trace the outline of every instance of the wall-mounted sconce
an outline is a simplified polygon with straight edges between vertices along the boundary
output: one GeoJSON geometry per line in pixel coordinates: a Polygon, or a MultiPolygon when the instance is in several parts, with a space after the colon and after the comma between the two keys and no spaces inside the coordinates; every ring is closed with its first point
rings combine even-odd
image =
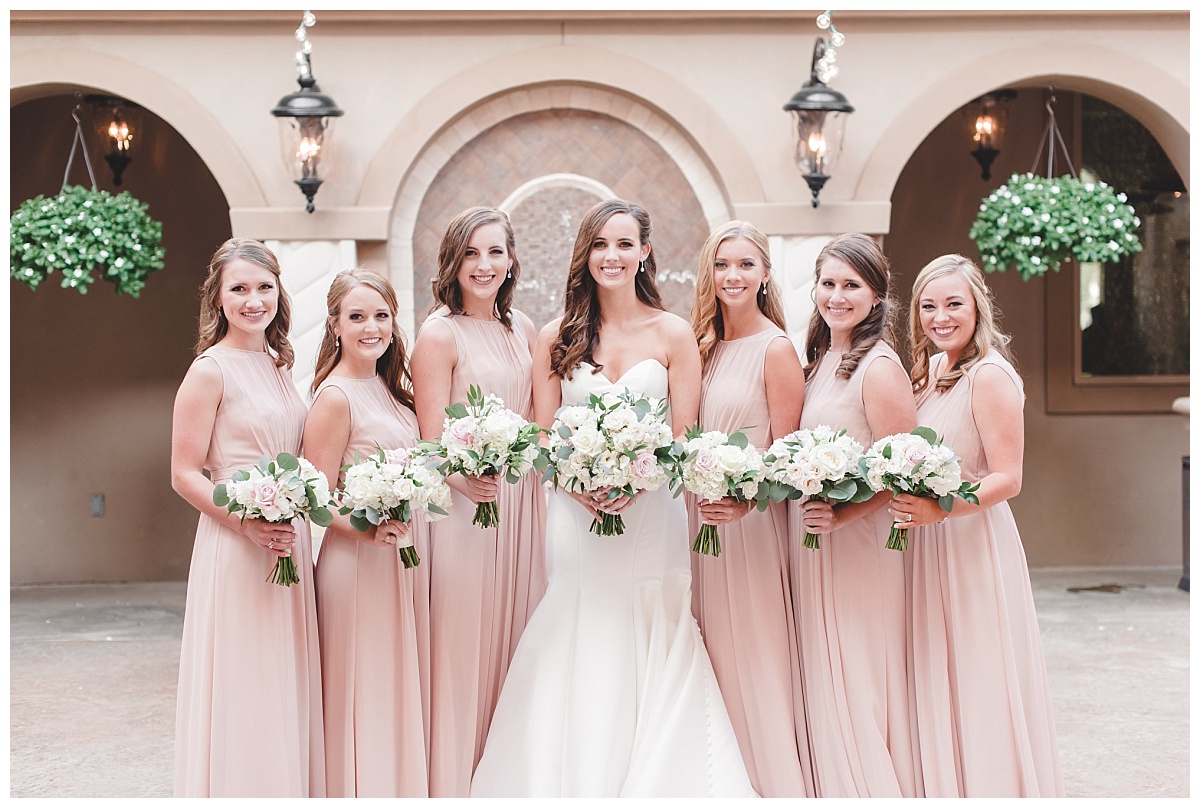
{"type": "Polygon", "coordinates": [[[976,147],[971,153],[982,169],[981,178],[986,181],[991,178],[991,165],[999,154],[999,145],[1006,129],[1007,103],[1017,97],[1017,91],[1009,89],[1001,89],[992,91],[975,99],[966,106],[966,113],[970,134],[976,147]]]}
{"type": "Polygon", "coordinates": [[[312,47],[306,31],[315,24],[315,15],[305,10],[303,20],[295,34],[302,47],[296,53],[297,80],[301,89],[283,97],[270,112],[280,123],[281,148],[285,165],[307,200],[306,210],[311,214],[314,210],[314,197],[324,179],[320,172],[322,157],[328,162],[330,152],[332,119],[344,114],[330,96],[321,93],[312,74],[310,58],[312,47]]]}
{"type": "Polygon", "coordinates": [[[105,140],[108,150],[104,157],[112,172],[114,185],[120,187],[123,182],[122,175],[131,162],[135,136],[141,136],[141,107],[122,98],[106,95],[93,94],[85,96],[84,101],[93,109],[93,118],[99,133],[105,140]]]}
{"type": "Polygon", "coordinates": [[[830,60],[827,53],[825,40],[818,36],[814,48],[810,80],[784,105],[784,109],[793,113],[795,138],[794,160],[811,190],[813,207],[819,207],[819,192],[829,178],[843,145],[846,117],[855,110],[843,94],[826,86],[821,75],[831,75],[830,60]]]}

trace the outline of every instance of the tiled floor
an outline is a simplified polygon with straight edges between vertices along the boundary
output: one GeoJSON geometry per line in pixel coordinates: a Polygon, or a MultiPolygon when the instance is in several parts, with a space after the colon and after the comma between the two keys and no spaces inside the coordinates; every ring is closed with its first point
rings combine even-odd
{"type": "MultiPolygon", "coordinates": [[[[183,583],[11,588],[10,628],[10,795],[16,797],[143,797],[171,795],[175,690],[185,588],[183,583]]],[[[1033,580],[1052,689],[1067,793],[1073,797],[1189,797],[1190,729],[1189,595],[1177,589],[1179,570],[1034,570],[1033,580]],[[1116,592],[1093,588],[1116,583],[1116,592]]]]}

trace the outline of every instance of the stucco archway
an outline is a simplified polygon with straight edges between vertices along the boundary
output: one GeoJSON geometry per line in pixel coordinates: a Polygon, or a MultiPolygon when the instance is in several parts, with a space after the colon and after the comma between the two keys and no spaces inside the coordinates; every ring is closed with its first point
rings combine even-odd
{"type": "Polygon", "coordinates": [[[10,65],[10,104],[59,92],[64,85],[92,87],[126,98],[150,109],[183,136],[212,173],[230,207],[262,207],[267,204],[262,189],[244,155],[212,112],[193,96],[161,75],[139,65],[86,49],[47,49],[12,55],[10,65]]]}
{"type": "Polygon", "coordinates": [[[854,197],[860,200],[889,199],[902,170],[921,143],[944,119],[968,101],[992,89],[1007,86],[1045,86],[1051,83],[1058,88],[1088,93],[1124,109],[1139,120],[1160,143],[1190,188],[1189,88],[1155,65],[1112,50],[1081,44],[1065,44],[1050,48],[1039,45],[990,54],[934,83],[894,116],[891,125],[881,133],[875,148],[864,167],[854,197]]]}

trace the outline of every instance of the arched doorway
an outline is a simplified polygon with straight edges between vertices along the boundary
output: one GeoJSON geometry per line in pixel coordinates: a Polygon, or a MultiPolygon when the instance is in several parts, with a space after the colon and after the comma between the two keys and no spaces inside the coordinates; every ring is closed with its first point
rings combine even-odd
{"type": "MultiPolygon", "coordinates": [[[[150,276],[139,299],[116,295],[105,281],[97,281],[87,295],[59,287],[53,276],[35,291],[10,280],[11,512],[10,578],[12,584],[186,579],[197,512],[171,490],[169,467],[171,415],[174,393],[190,362],[196,332],[197,292],[213,250],[230,235],[229,208],[216,179],[185,138],[151,110],[144,110],[138,151],[116,190],[97,139],[86,130],[99,189],[131,191],[163,225],[165,268],[150,276]]],[[[79,93],[106,92],[101,89],[54,84],[13,89],[20,102],[11,107],[10,199],[14,208],[27,198],[58,193],[75,133],[71,113],[79,93]]],[[[81,157],[77,155],[69,180],[73,184],[89,183],[81,157]]]]}

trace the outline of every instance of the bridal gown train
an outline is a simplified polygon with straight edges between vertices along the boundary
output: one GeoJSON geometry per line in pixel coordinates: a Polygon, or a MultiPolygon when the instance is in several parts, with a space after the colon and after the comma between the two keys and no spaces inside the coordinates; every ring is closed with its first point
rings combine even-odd
{"type": "MultiPolygon", "coordinates": [[[[517,647],[472,784],[471,796],[584,797],[647,796],[754,797],[754,793],[699,630],[690,610],[691,576],[685,505],[665,488],[643,494],[623,513],[625,533],[605,538],[588,532],[593,518],[564,492],[551,493],[546,532],[549,584],[517,647]]],[[[633,366],[615,383],[583,366],[561,384],[563,403],[583,402],[591,394],[624,388],[655,397],[667,396],[667,371],[657,360],[647,359],[633,366]]]]}

